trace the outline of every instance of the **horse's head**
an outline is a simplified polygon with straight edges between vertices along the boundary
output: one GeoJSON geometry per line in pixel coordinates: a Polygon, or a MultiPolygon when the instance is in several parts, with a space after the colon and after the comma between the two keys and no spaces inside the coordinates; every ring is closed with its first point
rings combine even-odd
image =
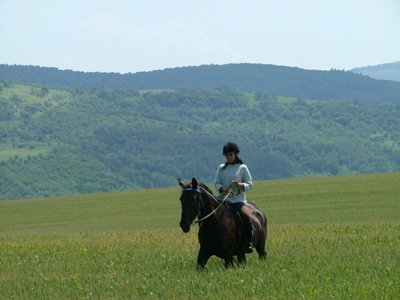
{"type": "Polygon", "coordinates": [[[182,193],[180,198],[182,210],[181,217],[180,226],[185,233],[190,232],[190,227],[194,220],[198,214],[200,206],[201,200],[201,193],[198,188],[198,184],[197,179],[193,178],[191,183],[186,184],[179,178],[179,185],[183,188],[182,193]]]}

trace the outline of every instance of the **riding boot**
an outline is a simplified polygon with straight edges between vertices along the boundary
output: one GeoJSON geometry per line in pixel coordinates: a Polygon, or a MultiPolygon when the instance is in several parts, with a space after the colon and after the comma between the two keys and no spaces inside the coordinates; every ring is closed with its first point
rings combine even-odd
{"type": "Polygon", "coordinates": [[[240,214],[242,220],[243,228],[243,232],[245,243],[245,253],[252,253],[254,248],[253,249],[252,238],[252,225],[250,216],[248,214],[241,211],[241,207],[245,204],[239,203],[237,204],[240,206],[234,206],[235,208],[240,214]]]}
{"type": "Polygon", "coordinates": [[[252,224],[250,223],[246,223],[244,227],[246,244],[245,247],[245,252],[248,253],[252,253],[254,249],[252,242],[252,234],[253,236],[252,224]]]}

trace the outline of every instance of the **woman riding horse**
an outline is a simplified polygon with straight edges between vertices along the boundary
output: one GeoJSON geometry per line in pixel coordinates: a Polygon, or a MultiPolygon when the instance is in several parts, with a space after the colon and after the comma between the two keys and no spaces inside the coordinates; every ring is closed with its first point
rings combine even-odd
{"type": "MultiPolygon", "coordinates": [[[[179,179],[179,184],[182,188],[182,193],[180,198],[182,209],[180,226],[185,233],[189,232],[192,224],[197,217],[199,225],[198,237],[200,245],[197,261],[198,268],[204,268],[209,258],[214,255],[224,259],[226,268],[233,265],[233,255],[237,256],[239,263],[245,263],[246,261],[243,234],[243,229],[235,213],[231,208],[227,206],[225,201],[220,202],[214,196],[211,191],[206,185],[199,183],[194,177],[191,182],[185,184],[182,180],[179,179]]],[[[251,218],[252,224],[255,229],[255,233],[252,238],[252,242],[259,255],[260,259],[266,259],[266,254],[265,247],[267,235],[267,220],[264,214],[257,208],[252,201],[247,203],[251,212],[251,218]]]]}
{"type": "Polygon", "coordinates": [[[220,192],[219,198],[223,198],[227,194],[226,201],[238,211],[243,222],[244,232],[246,242],[245,253],[253,253],[252,234],[252,226],[250,216],[250,212],[246,203],[246,192],[253,188],[252,179],[249,171],[247,167],[239,157],[238,154],[240,151],[238,145],[229,141],[223,148],[223,154],[226,158],[226,162],[218,167],[216,174],[214,183],[216,190],[220,192]]]}

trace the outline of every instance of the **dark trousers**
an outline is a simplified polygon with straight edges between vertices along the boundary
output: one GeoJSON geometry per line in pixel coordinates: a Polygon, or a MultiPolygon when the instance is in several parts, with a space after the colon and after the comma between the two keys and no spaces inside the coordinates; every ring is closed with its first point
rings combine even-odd
{"type": "Polygon", "coordinates": [[[246,243],[248,243],[252,242],[252,228],[251,219],[248,213],[243,212],[243,211],[242,207],[246,205],[244,204],[246,203],[240,202],[237,203],[233,203],[231,204],[239,213],[242,219],[243,223],[244,236],[245,238],[246,243]]]}

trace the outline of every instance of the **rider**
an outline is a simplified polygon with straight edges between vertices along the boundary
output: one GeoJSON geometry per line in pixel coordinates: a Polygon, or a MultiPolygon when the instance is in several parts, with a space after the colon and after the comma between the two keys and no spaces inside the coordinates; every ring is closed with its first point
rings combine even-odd
{"type": "Polygon", "coordinates": [[[236,143],[229,142],[223,146],[223,155],[225,155],[227,161],[219,166],[216,173],[214,185],[216,189],[220,194],[220,198],[225,194],[230,193],[226,200],[239,212],[243,221],[245,241],[246,241],[245,252],[249,253],[253,252],[252,235],[252,226],[250,216],[250,212],[246,203],[246,192],[252,188],[252,180],[251,175],[247,167],[239,157],[238,154],[240,151],[236,143]]]}

